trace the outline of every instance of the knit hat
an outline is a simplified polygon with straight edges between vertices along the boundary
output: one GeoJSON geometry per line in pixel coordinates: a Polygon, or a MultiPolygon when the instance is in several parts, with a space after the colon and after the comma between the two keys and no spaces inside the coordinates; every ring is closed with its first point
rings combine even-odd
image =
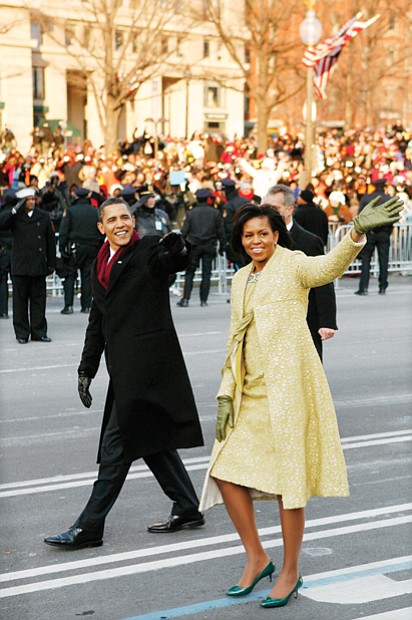
{"type": "Polygon", "coordinates": [[[338,190],[335,190],[330,193],[329,197],[329,201],[332,202],[336,202],[342,205],[344,205],[346,202],[345,196],[343,192],[338,190]]]}
{"type": "Polygon", "coordinates": [[[307,188],[300,193],[300,198],[306,202],[307,203],[308,203],[312,202],[315,196],[315,194],[309,190],[307,188]]]}

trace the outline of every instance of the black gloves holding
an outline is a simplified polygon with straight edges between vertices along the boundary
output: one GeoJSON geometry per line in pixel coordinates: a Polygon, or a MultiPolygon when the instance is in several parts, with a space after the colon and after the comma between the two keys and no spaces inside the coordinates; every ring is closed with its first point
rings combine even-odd
{"type": "Polygon", "coordinates": [[[164,236],[160,241],[164,246],[166,250],[172,254],[182,254],[186,252],[186,245],[183,237],[180,232],[176,231],[172,231],[164,236]]]}
{"type": "Polygon", "coordinates": [[[79,396],[83,404],[86,408],[90,408],[92,401],[92,397],[90,393],[89,389],[92,379],[85,374],[79,371],[78,378],[78,390],[79,396]]]}

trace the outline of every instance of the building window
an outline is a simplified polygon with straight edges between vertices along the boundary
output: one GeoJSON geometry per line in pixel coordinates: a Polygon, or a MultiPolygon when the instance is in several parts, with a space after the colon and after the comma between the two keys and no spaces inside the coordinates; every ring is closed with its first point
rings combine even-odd
{"type": "Polygon", "coordinates": [[[90,43],[91,31],[91,27],[87,25],[88,26],[84,26],[83,31],[83,47],[87,49],[89,47],[90,43]]]}
{"type": "Polygon", "coordinates": [[[386,63],[387,67],[391,67],[395,64],[396,60],[396,51],[394,47],[390,47],[387,49],[386,58],[386,63]]]}
{"type": "Polygon", "coordinates": [[[218,85],[209,83],[205,85],[204,99],[204,103],[205,107],[210,108],[219,108],[223,106],[223,89],[218,85]]]}
{"type": "Polygon", "coordinates": [[[132,51],[134,54],[138,52],[139,46],[138,40],[139,36],[139,32],[137,31],[133,33],[132,40],[132,51]]]}
{"type": "Polygon", "coordinates": [[[41,100],[45,100],[44,76],[44,67],[32,67],[33,83],[33,99],[41,100]]]}
{"type": "Polygon", "coordinates": [[[166,36],[162,36],[161,39],[160,53],[165,56],[168,52],[169,44],[168,37],[166,36]]]}
{"type": "Polygon", "coordinates": [[[178,57],[182,57],[183,56],[182,49],[182,37],[178,36],[176,42],[176,54],[178,57]]]}
{"type": "Polygon", "coordinates": [[[396,22],[396,16],[394,12],[390,12],[388,18],[388,30],[395,30],[396,22]]]}
{"type": "Polygon", "coordinates": [[[68,47],[73,44],[75,37],[75,32],[73,28],[71,27],[66,27],[65,30],[65,46],[68,47]]]}
{"type": "Polygon", "coordinates": [[[39,24],[35,22],[31,22],[31,38],[37,41],[37,47],[39,47],[42,43],[42,32],[41,28],[39,24]]]}
{"type": "Polygon", "coordinates": [[[208,58],[210,54],[210,41],[206,39],[204,39],[203,44],[203,58],[208,58]]]}
{"type": "Polygon", "coordinates": [[[123,45],[123,32],[118,30],[116,30],[115,33],[115,48],[116,50],[120,49],[123,45]]]}

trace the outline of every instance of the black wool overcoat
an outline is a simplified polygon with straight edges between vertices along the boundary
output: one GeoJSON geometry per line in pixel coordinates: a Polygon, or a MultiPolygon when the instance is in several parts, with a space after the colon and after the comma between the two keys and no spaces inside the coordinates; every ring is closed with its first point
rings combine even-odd
{"type": "MultiPolygon", "coordinates": [[[[307,322],[316,346],[320,354],[322,350],[322,343],[318,331],[319,327],[324,327],[337,330],[336,316],[337,312],[335,291],[333,282],[328,284],[311,289],[309,293],[308,303],[307,322]]],[[[293,249],[301,251],[308,256],[314,256],[323,255],[324,251],[322,239],[301,227],[297,222],[293,221],[293,225],[290,231],[290,234],[295,244],[293,249]]]]}
{"type": "Polygon", "coordinates": [[[203,444],[202,434],[192,390],[170,311],[168,275],[185,269],[189,261],[190,254],[183,256],[171,254],[165,250],[158,237],[149,236],[138,240],[136,244],[125,251],[112,267],[108,290],[104,289],[96,277],[96,264],[92,271],[93,300],[79,369],[93,379],[98,369],[101,355],[105,350],[107,368],[110,378],[101,431],[98,459],[99,463],[102,437],[108,421],[114,400],[126,459],[132,460],[167,449],[196,447],[203,444]]]}
{"type": "Polygon", "coordinates": [[[56,260],[56,252],[55,235],[49,214],[36,206],[30,217],[21,207],[14,215],[11,209],[0,209],[0,230],[10,230],[12,235],[11,270],[11,275],[34,276],[45,276],[55,268],[56,260]]]}

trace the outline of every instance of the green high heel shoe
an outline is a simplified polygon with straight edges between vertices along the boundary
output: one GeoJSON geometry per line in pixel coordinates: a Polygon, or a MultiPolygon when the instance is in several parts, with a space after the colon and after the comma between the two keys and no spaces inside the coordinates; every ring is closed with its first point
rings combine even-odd
{"type": "Polygon", "coordinates": [[[297,599],[299,587],[300,589],[303,584],[303,580],[300,574],[296,584],[290,593],[286,597],[279,599],[268,597],[260,602],[260,606],[264,608],[270,608],[281,607],[286,605],[294,593],[297,599]]]}
{"type": "Polygon", "coordinates": [[[275,570],[275,566],[271,560],[263,571],[257,576],[250,586],[243,587],[236,585],[227,590],[226,595],[234,597],[238,597],[247,595],[252,592],[257,583],[262,579],[268,576],[272,582],[272,575],[275,570]]]}

